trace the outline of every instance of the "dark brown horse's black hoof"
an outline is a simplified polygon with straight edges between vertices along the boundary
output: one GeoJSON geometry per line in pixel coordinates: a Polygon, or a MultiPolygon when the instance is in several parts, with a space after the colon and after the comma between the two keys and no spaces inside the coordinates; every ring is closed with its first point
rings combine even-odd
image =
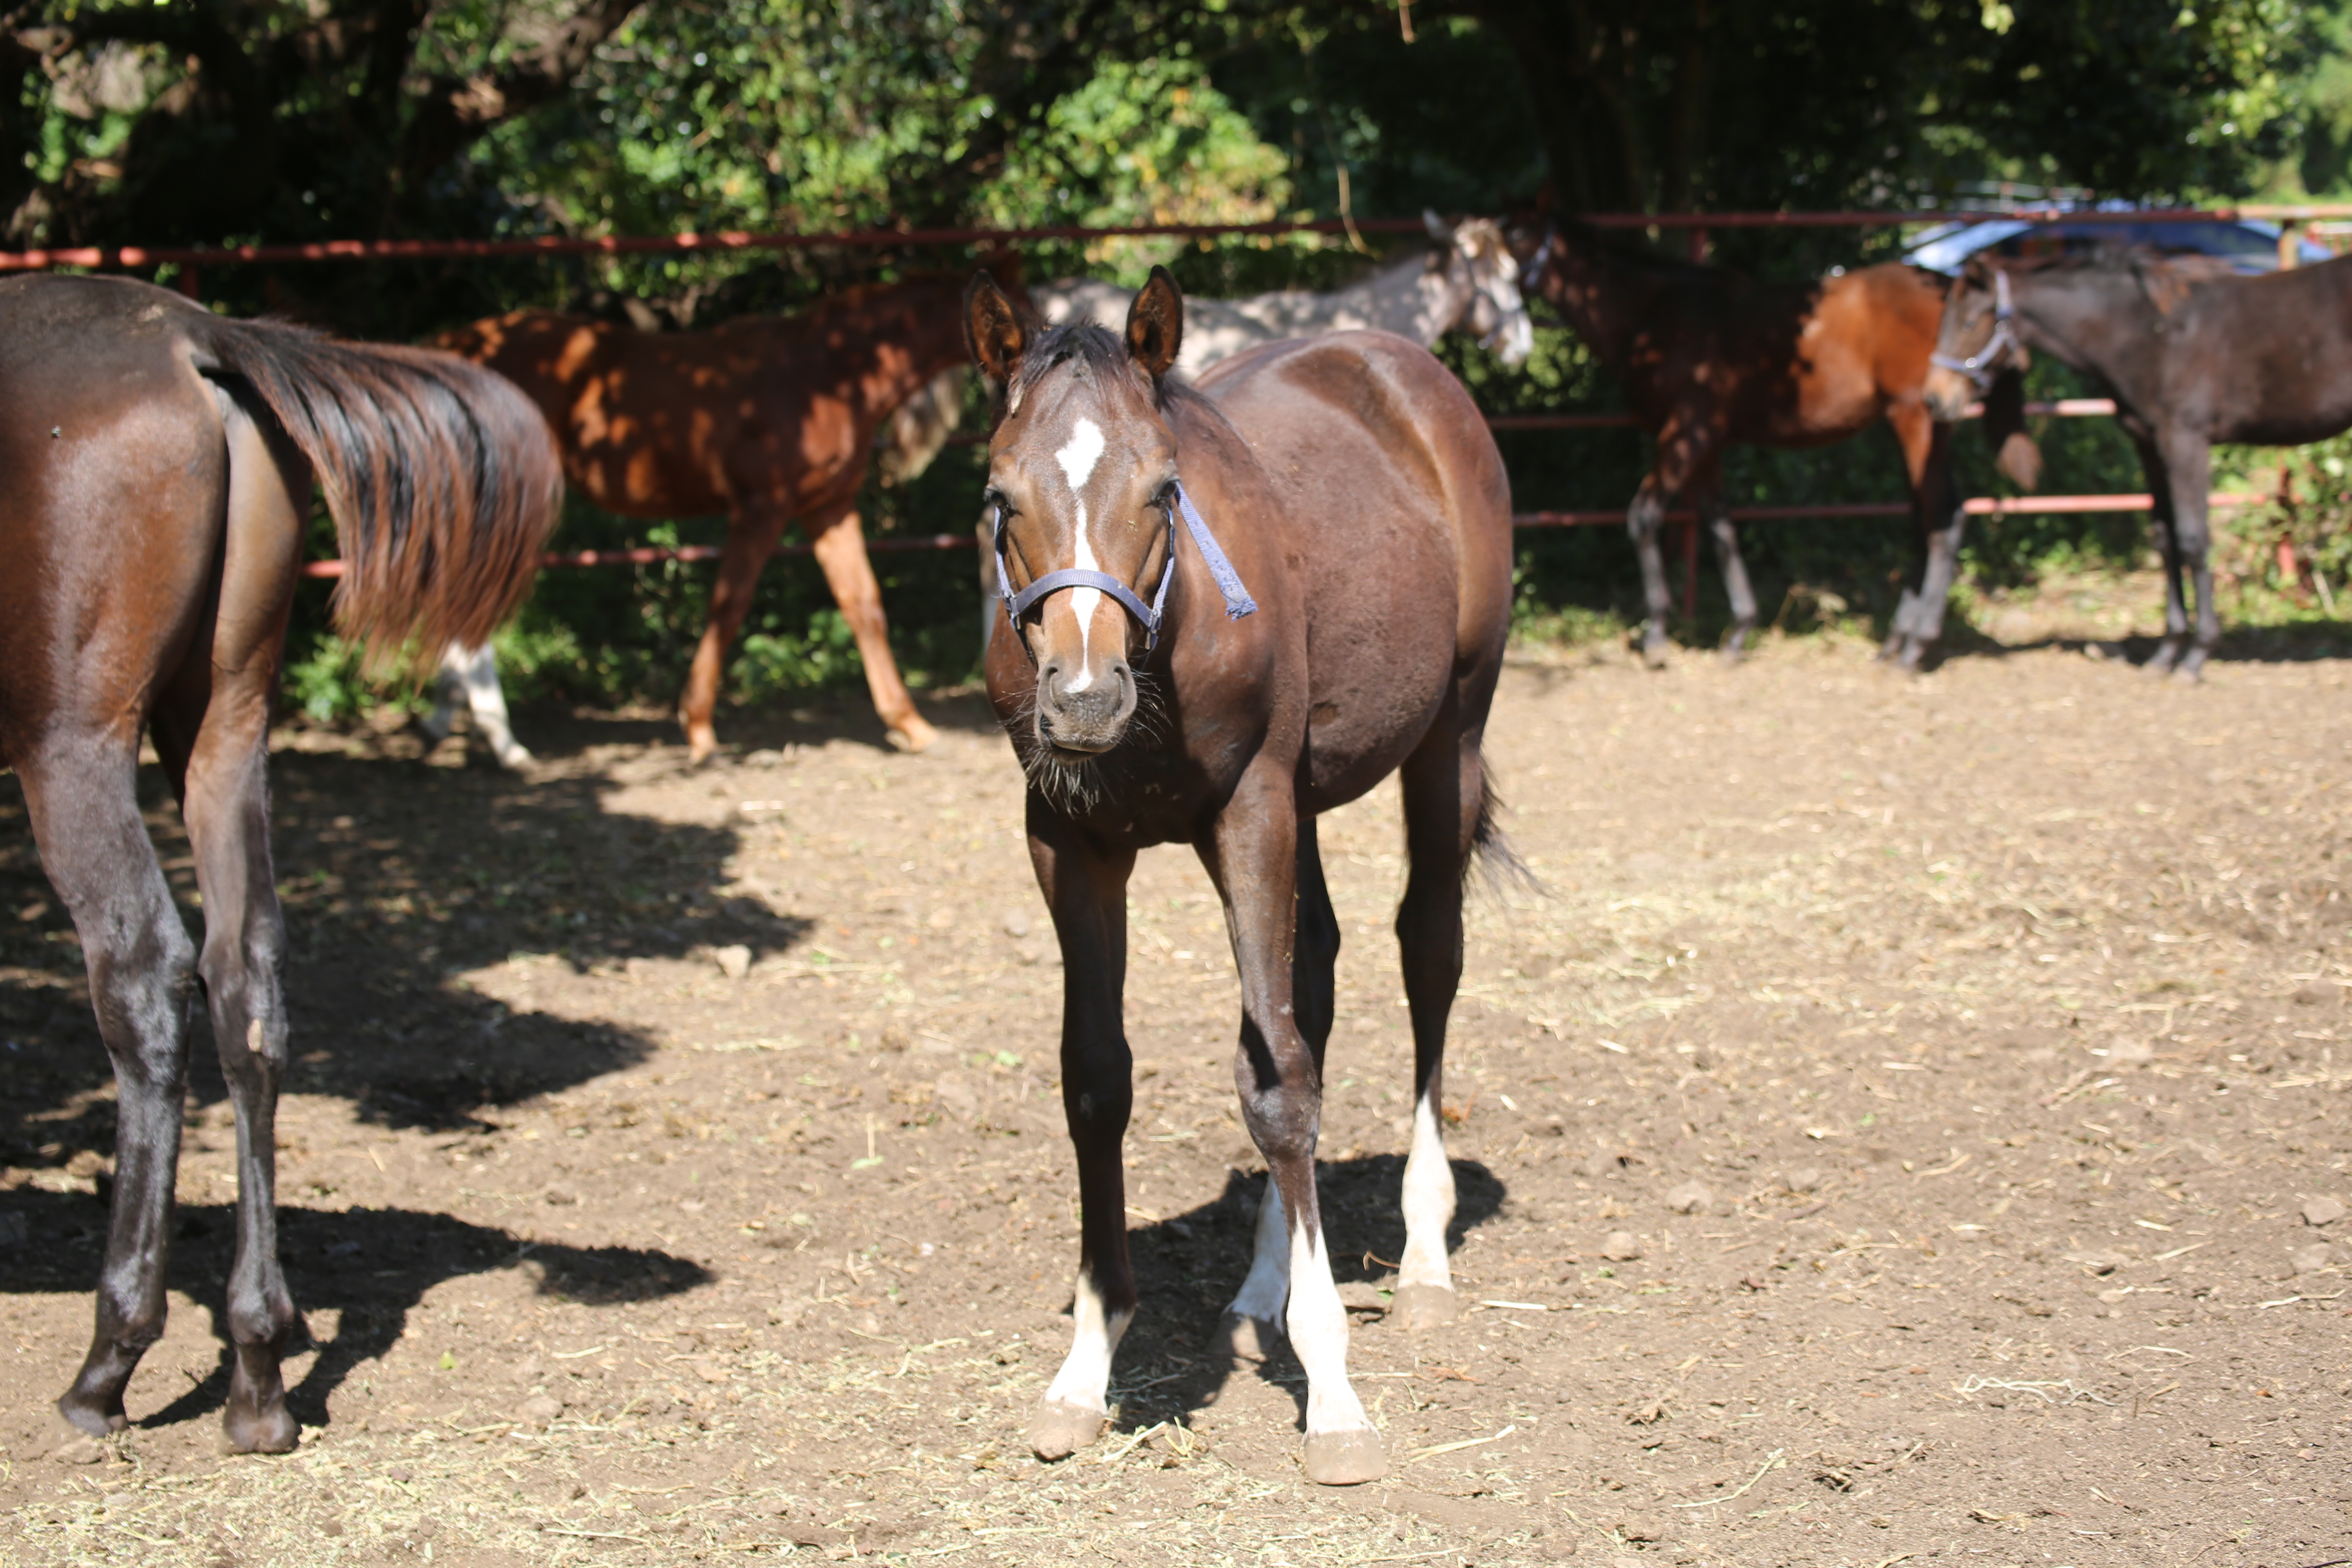
{"type": "Polygon", "coordinates": [[[61,1417],[79,1431],[95,1437],[103,1437],[127,1427],[127,1416],[118,1397],[110,1406],[96,1401],[79,1399],[70,1392],[56,1400],[55,1407],[61,1417]]]}
{"type": "Polygon", "coordinates": [[[224,1441],[226,1450],[233,1453],[288,1453],[299,1447],[299,1426],[281,1403],[268,1409],[243,1413],[233,1406],[224,1415],[224,1441]]]}

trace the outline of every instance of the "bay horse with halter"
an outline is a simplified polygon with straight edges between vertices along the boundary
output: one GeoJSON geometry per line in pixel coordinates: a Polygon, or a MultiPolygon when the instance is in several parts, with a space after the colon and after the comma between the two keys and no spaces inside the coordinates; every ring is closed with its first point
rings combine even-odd
{"type": "MultiPolygon", "coordinates": [[[[729,525],[706,624],[681,700],[680,720],[696,762],[716,750],[714,713],[725,658],[748,612],[758,578],[789,522],[798,521],[858,648],[872,700],[895,744],[920,752],[937,737],[916,708],[891,655],[883,605],[856,509],[879,423],[944,370],[963,361],[960,276],[929,275],[843,290],[793,318],[744,317],[704,331],[653,332],[585,316],[531,310],[480,321],[444,336],[439,345],[505,374],[536,402],[557,435],[567,476],[595,505],[627,517],[664,519],[725,513],[729,525]]],[[[999,259],[992,268],[1017,289],[1017,263],[999,259]]],[[[461,650],[452,667],[461,679],[479,657],[461,650]]]]}
{"type": "MultiPolygon", "coordinates": [[[[1628,530],[1638,551],[1646,601],[1643,654],[1654,668],[1664,662],[1670,601],[1658,535],[1670,505],[1692,507],[1713,538],[1733,614],[1724,656],[1738,658],[1759,613],[1720,481],[1723,450],[1735,442],[1800,449],[1841,442],[1883,419],[1893,431],[1902,454],[1923,565],[1918,588],[1905,588],[1881,656],[1913,669],[1939,639],[1966,519],[1950,472],[1949,429],[1929,414],[1923,391],[1943,305],[1943,279],[1902,263],[1881,264],[1807,282],[1765,281],[1618,245],[1586,225],[1555,219],[1528,263],[1523,287],[1550,302],[1623,385],[1631,410],[1656,439],[1657,458],[1629,508],[1628,530]]],[[[2040,458],[2023,434],[2021,392],[2011,379],[1986,404],[2003,468],[2027,489],[2037,481],[2040,458]]]]}
{"type": "Polygon", "coordinates": [[[18,772],[44,869],[74,920],[119,1093],[115,1178],[91,1349],[58,1411],[93,1436],[125,1426],[123,1392],[142,1353],[162,1335],[193,998],[203,991],[236,1118],[238,1188],[235,1258],[226,1292],[233,1368],[224,1420],[233,1450],[290,1451],[299,1438],[278,1368],[299,1325],[277,1254],[273,1127],[290,1029],[281,976],[286,943],[268,840],[268,730],[315,474],[337,526],[345,569],[335,598],[341,629],[377,649],[484,639],[526,590],[561,502],[561,470],[543,420],[509,384],[446,353],[334,342],[289,325],[222,320],[174,293],[127,280],[39,276],[0,281],[0,453],[12,479],[0,495],[0,761],[18,772]],[[205,926],[201,953],[192,945],[142,820],[135,784],[142,732],[149,734],[184,816],[205,926]]]}
{"type": "Polygon", "coordinates": [[[1454,1301],[1444,1242],[1455,1193],[1439,1125],[1445,1026],[1463,964],[1463,878],[1475,852],[1503,855],[1480,748],[1512,602],[1510,500],[1500,457],[1472,399],[1426,350],[1389,333],[1350,331],[1266,346],[1225,361],[1191,388],[1170,377],[1184,337],[1183,303],[1172,279],[1156,268],[1118,334],[1082,321],[1035,332],[986,275],[974,278],[966,305],[973,358],[1003,389],[985,494],[1010,635],[992,637],[985,665],[991,700],[1024,767],[1030,856],[1061,944],[1066,985],[1059,1064],[1083,1209],[1074,1344],[1032,1419],[1034,1451],[1058,1459],[1094,1440],[1106,1420],[1108,1372],[1138,1299],[1127,1246],[1121,1146],[1132,1103],[1131,1057],[1122,1028],[1127,883],[1139,849],[1162,842],[1191,845],[1224,902],[1244,1006],[1234,1070],[1244,1120],[1270,1168],[1251,1268],[1221,1330],[1232,1352],[1258,1357],[1286,1328],[1307,1373],[1305,1467],[1310,1479],[1341,1485],[1384,1474],[1381,1440],[1346,1378],[1347,1322],[1325,1252],[1314,1164],[1339,936],[1317,849],[1316,816],[1401,773],[1411,871],[1396,922],[1414,1039],[1416,1115],[1402,1195],[1407,1237],[1393,1308],[1410,1326],[1450,1316],[1454,1301]]]}
{"type": "Polygon", "coordinates": [[[2153,520],[2166,572],[2166,634],[2146,668],[2196,679],[2221,637],[2208,556],[2210,447],[2216,442],[2288,446],[2323,439],[2352,426],[2352,258],[2257,277],[2136,251],[2112,250],[2019,264],[1975,258],[1950,287],[1927,396],[1938,418],[1956,419],[1979,388],[1995,376],[2021,370],[2031,351],[2042,351],[2095,379],[2116,403],[2118,423],[2139,454],[2153,500],[2153,520]],[[2194,586],[2194,628],[2184,590],[2184,573],[2194,586]]]}

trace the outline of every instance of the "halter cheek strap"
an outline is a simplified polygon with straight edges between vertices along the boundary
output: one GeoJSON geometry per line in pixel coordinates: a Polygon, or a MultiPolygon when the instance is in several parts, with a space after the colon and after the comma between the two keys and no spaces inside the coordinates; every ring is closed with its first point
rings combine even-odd
{"type": "Polygon", "coordinates": [[[1000,599],[1017,637],[1021,617],[1044,599],[1065,589],[1090,587],[1108,595],[1146,629],[1147,657],[1155,647],[1164,622],[1165,603],[1176,565],[1175,520],[1180,513],[1224,601],[1228,618],[1237,619],[1254,613],[1257,607],[1180,482],[1168,517],[1165,565],[1151,601],[1147,605],[1126,583],[1108,574],[1086,568],[1066,568],[1043,574],[1016,594],[1012,587],[1004,558],[1004,510],[998,507],[992,525],[1000,599]]]}
{"type": "Polygon", "coordinates": [[[1938,352],[1931,353],[1930,365],[1956,372],[1968,377],[1980,394],[1989,389],[1996,374],[1995,363],[2018,344],[2013,329],[2014,313],[2008,272],[1996,268],[1994,272],[1996,289],[1995,324],[1991,336],[1977,353],[1963,359],[1938,352]]]}

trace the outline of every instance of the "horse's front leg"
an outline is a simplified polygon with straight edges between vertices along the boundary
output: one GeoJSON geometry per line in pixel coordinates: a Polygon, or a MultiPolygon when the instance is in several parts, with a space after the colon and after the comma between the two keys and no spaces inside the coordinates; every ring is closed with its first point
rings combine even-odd
{"type": "Polygon", "coordinates": [[[1081,1254],[1074,1300],[1074,1344],[1032,1418],[1032,1449],[1043,1459],[1059,1459],[1095,1441],[1108,1418],[1108,1388],[1114,1351],[1132,1318],[1137,1299],[1126,1234],[1122,1142],[1131,1107],[1131,1055],[1123,1034],[1122,1000],[1126,952],[1125,891],[1135,854],[1098,845],[1033,795],[1027,806],[1033,865],[1051,911],[1063,957],[1065,1001],[1060,1056],[1066,1118],[1076,1157],[1081,1203],[1081,1254]]]}
{"type": "Polygon", "coordinates": [[[1892,647],[1895,660],[1904,670],[1916,670],[1940,638],[1964,532],[1966,513],[1952,479],[1950,461],[1951,426],[1929,420],[1923,409],[1906,409],[1909,421],[1890,415],[1904,449],[1912,486],[1915,531],[1925,545],[1921,584],[1915,598],[1906,590],[1905,605],[1897,609],[1896,633],[1902,640],[1892,647]]]}
{"type": "MultiPolygon", "coordinates": [[[[2193,680],[2201,679],[2201,669],[2219,643],[2221,634],[2210,563],[2209,489],[2210,486],[2210,447],[2201,437],[2184,437],[2168,445],[2166,456],[2172,500],[2177,556],[2187,571],[2195,595],[2194,637],[2176,668],[2175,675],[2193,680]]],[[[2180,595],[2177,570],[2172,593],[2177,603],[2180,595]]]]}
{"type": "Polygon", "coordinates": [[[746,616],[761,571],[774,551],[791,512],[789,500],[781,498],[739,504],[731,514],[704,632],[690,667],[678,713],[693,763],[705,762],[716,750],[714,714],[727,654],[746,616]]]}
{"type": "Polygon", "coordinates": [[[1241,982],[1244,1011],[1234,1071],[1244,1122],[1270,1168],[1253,1269],[1232,1310],[1234,1319],[1263,1323],[1287,1295],[1286,1331],[1308,1378],[1304,1467],[1308,1479],[1325,1484],[1351,1484],[1379,1479],[1387,1469],[1381,1438],[1347,1379],[1348,1325],[1326,1252],[1313,1163],[1319,1131],[1321,1078],[1315,1047],[1302,1032],[1295,1011],[1292,950],[1299,927],[1296,859],[1299,833],[1292,774],[1267,759],[1252,769],[1198,848],[1224,903],[1241,982]]]}
{"type": "Polygon", "coordinates": [[[1643,579],[1646,614],[1643,630],[1642,657],[1648,668],[1664,668],[1669,647],[1667,623],[1672,603],[1660,546],[1660,535],[1666,510],[1665,496],[1655,470],[1644,478],[1628,510],[1628,531],[1637,553],[1643,579]]]}
{"type": "Polygon", "coordinates": [[[2166,590],[2166,631],[2157,649],[2143,668],[2147,674],[2161,675],[2171,672],[2184,649],[2189,625],[2184,591],[2182,546],[2179,529],[2177,503],[2169,464],[2151,434],[2132,433],[2151,492],[2151,520],[2162,562],[2166,590]]]}

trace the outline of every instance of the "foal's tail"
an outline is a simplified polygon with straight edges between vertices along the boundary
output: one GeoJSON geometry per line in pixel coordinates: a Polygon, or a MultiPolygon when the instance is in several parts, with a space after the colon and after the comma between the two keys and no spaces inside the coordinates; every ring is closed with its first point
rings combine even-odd
{"type": "Polygon", "coordinates": [[[1496,794],[1482,754],[1480,802],[1472,835],[1472,855],[1464,867],[1465,877],[1475,868],[1489,892],[1499,893],[1512,889],[1534,894],[1549,894],[1549,889],[1519,856],[1499,825],[1498,817],[1505,805],[1496,794]]]}
{"type": "Polygon", "coordinates": [[[563,485],[559,458],[544,417],[519,389],[495,374],[440,351],[341,342],[292,324],[206,317],[191,323],[191,334],[211,362],[203,368],[247,380],[312,467],[337,529],[344,569],[333,601],[339,627],[380,658],[414,635],[418,657],[429,662],[449,644],[478,647],[521,600],[558,516],[563,485]]]}

